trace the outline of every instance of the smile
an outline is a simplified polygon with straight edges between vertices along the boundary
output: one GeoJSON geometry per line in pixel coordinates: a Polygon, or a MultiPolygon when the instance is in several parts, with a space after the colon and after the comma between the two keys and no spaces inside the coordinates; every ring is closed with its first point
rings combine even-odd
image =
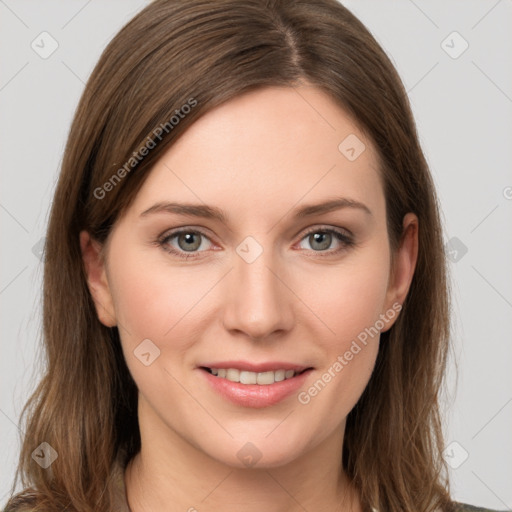
{"type": "Polygon", "coordinates": [[[282,362],[253,363],[241,361],[226,361],[206,363],[196,368],[210,389],[219,396],[238,406],[253,408],[262,408],[275,405],[298,392],[314,369],[309,366],[303,366],[282,362]]]}

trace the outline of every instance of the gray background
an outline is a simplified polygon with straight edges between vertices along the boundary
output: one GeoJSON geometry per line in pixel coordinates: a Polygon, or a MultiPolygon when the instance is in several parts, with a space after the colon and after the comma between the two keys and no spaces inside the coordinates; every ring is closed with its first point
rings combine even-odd
{"type": "MultiPolygon", "coordinates": [[[[446,457],[451,466],[452,490],[455,499],[500,509],[512,507],[512,379],[510,370],[512,350],[512,143],[512,0],[487,1],[353,0],[344,2],[369,28],[393,60],[407,88],[425,152],[439,191],[450,252],[454,298],[454,348],[450,366],[445,406],[446,457]],[[458,380],[453,360],[459,365],[458,380]]],[[[1,170],[0,217],[2,240],[0,286],[1,317],[0,398],[0,459],[2,463],[0,482],[0,505],[4,504],[14,473],[19,447],[18,416],[39,375],[40,296],[42,267],[37,246],[45,233],[48,211],[70,122],[85,82],[104,47],[121,26],[148,2],[141,0],[38,1],[0,0],[0,112],[1,170]],[[59,45],[54,53],[44,59],[30,46],[34,40],[39,52],[51,49],[49,36],[39,36],[46,30],[59,45]]]]}

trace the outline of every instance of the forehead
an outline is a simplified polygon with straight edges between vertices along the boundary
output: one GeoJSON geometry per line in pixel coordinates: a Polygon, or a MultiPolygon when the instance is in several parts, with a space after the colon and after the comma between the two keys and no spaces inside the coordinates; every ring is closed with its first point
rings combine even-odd
{"type": "Polygon", "coordinates": [[[385,205],[378,168],[377,156],[372,143],[361,132],[343,109],[317,87],[270,87],[250,92],[222,104],[200,118],[166,151],[153,168],[138,194],[132,207],[133,213],[139,213],[158,201],[179,201],[212,204],[230,210],[239,218],[265,212],[276,215],[299,202],[309,203],[337,195],[372,204],[377,211],[385,205]]]}

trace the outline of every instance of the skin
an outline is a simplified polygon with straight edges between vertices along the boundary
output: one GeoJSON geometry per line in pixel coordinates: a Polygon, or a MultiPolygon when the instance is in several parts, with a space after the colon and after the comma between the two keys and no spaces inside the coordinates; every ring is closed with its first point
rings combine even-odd
{"type": "MultiPolygon", "coordinates": [[[[301,390],[309,389],[350,347],[353,340],[406,297],[416,264],[418,219],[411,213],[404,217],[402,242],[392,261],[386,223],[385,201],[375,150],[346,113],[321,90],[304,84],[299,89],[271,87],[247,93],[223,104],[199,119],[157,162],[126,214],[115,225],[101,258],[100,246],[84,231],[79,235],[90,288],[100,321],[108,326],[118,325],[127,365],[138,387],[142,450],[127,467],[125,481],[131,511],[241,511],[361,510],[359,499],[340,464],[346,417],[360,397],[372,373],[379,346],[377,335],[307,404],[300,404],[296,393],[274,406],[256,409],[233,404],[211,389],[196,367],[200,362],[239,359],[250,361],[287,361],[314,367],[301,390]],[[154,243],[160,236],[179,226],[204,231],[195,259],[181,259],[154,243]],[[213,205],[224,211],[229,223],[163,212],[140,217],[141,213],[161,200],[213,205]],[[293,209],[342,196],[365,204],[371,212],[349,207],[300,219],[293,218],[293,209]],[[355,244],[348,247],[329,235],[324,247],[306,232],[308,228],[350,230],[355,244]],[[337,148],[349,134],[355,134],[367,147],[355,161],[349,161],[337,148]],[[149,339],[160,349],[160,356],[146,367],[133,353],[143,339],[149,339]],[[264,252],[250,264],[235,251],[247,236],[253,236],[264,252]],[[236,454],[249,441],[262,453],[256,467],[246,467],[236,454]]],[[[187,245],[176,236],[166,244],[185,254],[187,245]]],[[[389,329],[399,314],[382,329],[389,329]]]]}

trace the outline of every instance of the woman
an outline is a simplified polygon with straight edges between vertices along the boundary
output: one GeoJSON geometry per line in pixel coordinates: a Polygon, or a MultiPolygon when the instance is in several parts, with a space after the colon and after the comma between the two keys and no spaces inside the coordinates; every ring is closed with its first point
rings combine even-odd
{"type": "Polygon", "coordinates": [[[442,236],[434,188],[419,142],[404,87],[390,61],[364,26],[338,2],[155,0],[126,25],[106,48],[86,87],[73,122],[52,207],[45,250],[43,318],[48,371],[23,412],[28,417],[18,471],[26,491],[12,497],[5,510],[241,511],[427,511],[482,510],[450,500],[438,403],[449,340],[449,307],[442,236]]]}

